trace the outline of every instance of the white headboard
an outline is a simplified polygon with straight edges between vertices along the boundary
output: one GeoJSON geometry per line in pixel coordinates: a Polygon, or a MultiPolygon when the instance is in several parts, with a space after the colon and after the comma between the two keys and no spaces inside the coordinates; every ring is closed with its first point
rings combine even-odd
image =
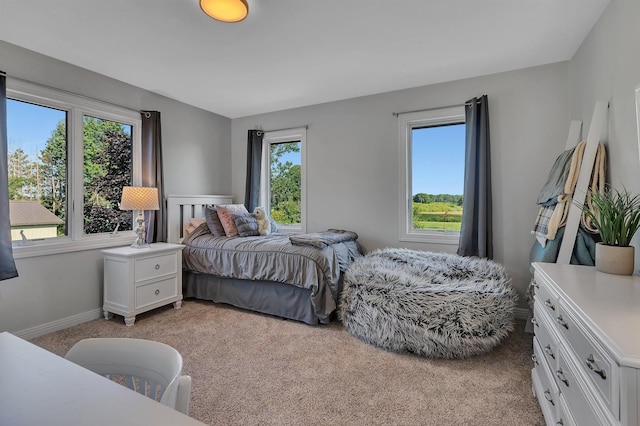
{"type": "Polygon", "coordinates": [[[232,196],[228,195],[167,195],[167,225],[168,227],[167,242],[174,243],[179,243],[183,237],[184,227],[191,218],[201,218],[205,216],[205,207],[220,204],[232,204],[232,196]]]}

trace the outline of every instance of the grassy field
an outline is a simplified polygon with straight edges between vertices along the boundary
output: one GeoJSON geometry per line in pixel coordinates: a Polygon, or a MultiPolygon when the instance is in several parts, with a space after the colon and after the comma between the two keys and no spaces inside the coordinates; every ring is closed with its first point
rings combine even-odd
{"type": "Polygon", "coordinates": [[[425,229],[455,231],[460,231],[461,227],[462,211],[462,207],[451,204],[438,202],[425,204],[413,202],[413,225],[414,229],[425,229]]]}

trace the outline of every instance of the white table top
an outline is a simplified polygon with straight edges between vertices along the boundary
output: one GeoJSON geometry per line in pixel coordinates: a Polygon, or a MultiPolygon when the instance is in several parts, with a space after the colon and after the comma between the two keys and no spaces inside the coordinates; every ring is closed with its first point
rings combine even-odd
{"type": "Polygon", "coordinates": [[[567,300],[573,309],[580,313],[582,318],[590,327],[600,340],[606,343],[615,359],[623,366],[640,368],[640,276],[626,276],[614,275],[596,271],[595,267],[546,263],[534,263],[534,268],[545,276],[555,285],[555,289],[567,300]]]}
{"type": "Polygon", "coordinates": [[[9,333],[4,332],[0,334],[0,425],[22,426],[45,425],[90,425],[94,426],[103,425],[202,425],[202,423],[155,401],[107,379],[9,333]]]}

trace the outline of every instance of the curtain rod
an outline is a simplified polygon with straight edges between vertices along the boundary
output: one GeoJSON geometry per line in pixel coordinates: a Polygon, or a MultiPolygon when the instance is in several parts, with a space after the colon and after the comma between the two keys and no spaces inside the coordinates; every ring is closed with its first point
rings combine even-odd
{"type": "MultiPolygon", "coordinates": [[[[429,108],[398,112],[392,112],[392,115],[397,117],[398,116],[404,114],[412,113],[417,112],[424,112],[437,110],[456,107],[465,106],[470,106],[471,104],[470,102],[466,102],[463,104],[450,105],[446,106],[429,108]]],[[[479,100],[475,102],[477,103],[481,102],[479,100]]]]}
{"type": "Polygon", "coordinates": [[[61,92],[89,100],[106,104],[133,112],[140,113],[143,111],[134,109],[117,104],[99,99],[65,90],[32,81],[17,77],[11,76],[7,76],[5,72],[0,71],[5,74],[8,78],[26,83],[32,84],[40,87],[61,92]]]}
{"type": "Polygon", "coordinates": [[[277,129],[267,130],[265,130],[257,128],[254,130],[262,131],[263,133],[270,132],[281,131],[297,129],[302,128],[308,129],[310,125],[311,124],[305,124],[305,125],[293,127],[277,129]]]}

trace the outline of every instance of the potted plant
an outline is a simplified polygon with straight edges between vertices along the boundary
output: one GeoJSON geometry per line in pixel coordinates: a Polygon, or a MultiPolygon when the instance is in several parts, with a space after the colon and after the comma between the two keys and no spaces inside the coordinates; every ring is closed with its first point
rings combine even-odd
{"type": "Polygon", "coordinates": [[[600,235],[602,241],[596,244],[596,269],[603,272],[621,275],[632,275],[634,270],[634,247],[630,245],[633,237],[640,228],[640,195],[633,196],[625,189],[619,191],[607,185],[603,192],[595,190],[590,191],[588,195],[588,203],[580,207],[600,235]]]}

